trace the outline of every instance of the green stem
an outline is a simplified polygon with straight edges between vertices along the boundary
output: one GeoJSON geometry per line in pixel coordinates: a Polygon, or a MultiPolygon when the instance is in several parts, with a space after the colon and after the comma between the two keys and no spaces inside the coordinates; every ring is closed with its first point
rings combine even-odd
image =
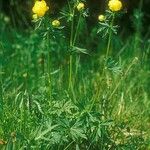
{"type": "MultiPolygon", "coordinates": [[[[69,3],[68,3],[70,11],[70,14],[71,12],[73,19],[72,17],[71,28],[70,42],[70,46],[71,50],[72,48],[75,44],[77,38],[80,25],[81,15],[81,14],[80,12],[79,18],[77,24],[76,31],[75,29],[75,34],[73,34],[74,32],[74,21],[75,11],[74,6],[72,10],[71,11],[70,7],[69,3]]],[[[73,56],[70,52],[69,64],[70,62],[69,67],[69,85],[68,89],[71,90],[71,91],[73,95],[73,99],[76,100],[76,98],[73,87],[74,87],[74,81],[72,77],[73,63],[74,61],[73,56]]],[[[77,61],[78,61],[76,58],[76,72],[74,73],[77,73],[77,68],[78,70],[77,65],[77,61]]]]}
{"type": "Polygon", "coordinates": [[[112,37],[112,30],[115,17],[115,13],[113,13],[112,20],[110,26],[109,33],[107,46],[105,58],[104,66],[102,72],[102,77],[104,75],[107,61],[110,50],[111,41],[112,37]]]}
{"type": "MultiPolygon", "coordinates": [[[[77,38],[80,25],[81,19],[81,14],[80,12],[79,19],[78,20],[76,29],[73,42],[73,47],[75,45],[77,38]]],[[[80,56],[76,56],[76,63],[75,76],[77,77],[78,70],[79,64],[80,56]]]]}
{"type": "Polygon", "coordinates": [[[73,44],[74,46],[77,38],[78,32],[80,25],[81,17],[81,13],[80,13],[77,25],[76,31],[74,37],[73,44]]]}
{"type": "Polygon", "coordinates": [[[48,57],[48,79],[49,87],[48,94],[50,102],[51,105],[52,93],[52,85],[51,72],[51,52],[49,50],[49,41],[50,43],[49,37],[49,33],[47,36],[47,43],[48,57]]]}
{"type": "MultiPolygon", "coordinates": [[[[72,64],[73,58],[71,53],[70,51],[69,64],[69,84],[68,88],[70,89],[73,85],[72,84],[72,64]]],[[[70,9],[71,12],[69,13],[71,13],[73,18],[72,19],[71,25],[71,29],[70,42],[70,46],[69,44],[71,50],[73,46],[73,37],[74,23],[74,14],[75,12],[74,7],[72,11],[70,9]]],[[[68,3],[68,5],[69,5],[69,4],[68,3]]]]}
{"type": "Polygon", "coordinates": [[[107,59],[109,54],[111,42],[112,36],[112,29],[114,21],[115,16],[114,12],[113,14],[112,21],[111,22],[109,32],[108,42],[107,46],[106,55],[106,61],[107,59]]]}
{"type": "Polygon", "coordinates": [[[113,13],[112,20],[110,24],[109,34],[108,38],[108,42],[106,52],[104,66],[102,72],[102,76],[104,76],[106,65],[108,57],[110,50],[111,41],[112,37],[112,30],[115,17],[115,13],[113,13]]]}
{"type": "Polygon", "coordinates": [[[70,41],[70,45],[72,48],[73,44],[73,36],[74,24],[74,14],[75,12],[73,7],[73,10],[71,14],[72,14],[72,19],[71,26],[71,30],[70,41]]]}
{"type": "Polygon", "coordinates": [[[69,90],[72,86],[72,54],[70,54],[70,56],[69,60],[70,58],[69,63],[69,90]]]}

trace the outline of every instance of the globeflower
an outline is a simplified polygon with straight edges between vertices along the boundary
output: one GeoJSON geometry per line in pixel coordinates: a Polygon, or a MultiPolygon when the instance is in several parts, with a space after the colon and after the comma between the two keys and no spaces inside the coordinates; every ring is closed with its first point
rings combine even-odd
{"type": "Polygon", "coordinates": [[[112,11],[117,11],[121,10],[122,6],[122,5],[121,1],[117,0],[110,0],[108,4],[109,9],[112,11]]]}
{"type": "Polygon", "coordinates": [[[39,17],[43,17],[48,10],[49,8],[44,0],[40,0],[42,1],[38,0],[36,1],[35,2],[35,3],[32,9],[33,13],[37,15],[39,17]]]}
{"type": "Polygon", "coordinates": [[[60,25],[60,21],[59,20],[56,20],[52,21],[52,26],[55,27],[59,27],[60,25]]]}
{"type": "Polygon", "coordinates": [[[80,2],[77,6],[77,10],[80,11],[82,11],[85,7],[84,3],[80,2]]]}
{"type": "Polygon", "coordinates": [[[98,18],[98,20],[102,22],[103,21],[105,21],[105,16],[103,15],[99,15],[98,18]]]}

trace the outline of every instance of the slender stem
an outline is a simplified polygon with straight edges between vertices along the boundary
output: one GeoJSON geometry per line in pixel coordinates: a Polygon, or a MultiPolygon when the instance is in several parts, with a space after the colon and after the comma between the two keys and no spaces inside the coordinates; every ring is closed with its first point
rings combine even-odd
{"type": "MultiPolygon", "coordinates": [[[[105,59],[104,66],[102,72],[102,78],[104,76],[105,72],[106,65],[108,57],[110,51],[110,47],[112,38],[112,30],[115,17],[115,13],[113,13],[112,20],[110,24],[109,34],[108,38],[108,42],[107,46],[105,59]]],[[[99,91],[98,92],[99,94],[99,91]]]]}
{"type": "MultiPolygon", "coordinates": [[[[81,11],[78,19],[78,20],[76,29],[73,42],[73,45],[75,45],[77,38],[79,32],[78,32],[80,27],[81,17],[81,11]]],[[[80,57],[79,55],[76,55],[76,66],[75,73],[75,77],[77,77],[78,70],[80,57]]]]}
{"type": "Polygon", "coordinates": [[[71,28],[70,43],[71,48],[73,45],[73,36],[74,24],[74,15],[75,11],[73,7],[73,10],[71,14],[72,15],[71,28]]]}
{"type": "Polygon", "coordinates": [[[51,100],[52,96],[51,98],[52,92],[52,85],[51,72],[51,52],[49,50],[49,41],[50,43],[49,37],[49,33],[47,36],[47,43],[48,57],[48,76],[49,88],[48,92],[50,103],[51,105],[51,100]]]}
{"type": "Polygon", "coordinates": [[[69,60],[70,58],[69,62],[70,60],[69,65],[69,90],[72,86],[72,54],[70,54],[70,57],[69,60]]]}
{"type": "Polygon", "coordinates": [[[77,38],[78,32],[80,25],[81,17],[81,13],[80,13],[77,25],[75,34],[74,37],[73,44],[74,46],[77,38]]]}
{"type": "Polygon", "coordinates": [[[107,46],[105,58],[104,66],[102,72],[102,76],[104,76],[106,65],[109,53],[110,49],[111,42],[112,36],[112,30],[115,17],[115,13],[113,13],[112,20],[110,26],[109,33],[107,46]]]}
{"type": "MultiPolygon", "coordinates": [[[[80,12],[79,18],[77,24],[76,31],[75,29],[75,34],[73,34],[74,32],[74,22],[75,10],[73,5],[73,9],[71,11],[69,1],[68,3],[69,7],[71,15],[72,15],[71,29],[70,42],[70,48],[72,48],[75,44],[77,38],[80,25],[81,15],[81,14],[80,12]]],[[[70,63],[69,66],[69,85],[68,89],[69,89],[71,90],[73,95],[74,95],[74,99],[76,99],[75,96],[73,89],[74,82],[72,78],[73,63],[73,59],[74,61],[72,54],[70,54],[69,63],[70,63]]],[[[76,71],[77,73],[77,69],[76,67],[76,71]]],[[[75,60],[77,61],[77,59],[75,60]]],[[[77,66],[77,62],[76,63],[77,66]]]]}
{"type": "MultiPolygon", "coordinates": [[[[71,53],[70,51],[69,64],[69,88],[68,86],[69,90],[73,85],[72,84],[72,64],[73,58],[71,53]]],[[[72,48],[73,44],[73,37],[74,23],[74,15],[75,11],[73,7],[73,10],[70,12],[72,16],[71,27],[70,41],[70,48],[72,48]]]]}
{"type": "Polygon", "coordinates": [[[45,60],[44,53],[42,53],[41,56],[41,62],[42,74],[44,74],[45,68],[44,69],[45,60]]]}
{"type": "Polygon", "coordinates": [[[106,61],[107,59],[109,54],[111,42],[112,36],[112,29],[114,21],[115,15],[115,13],[113,13],[112,21],[111,22],[109,32],[108,42],[107,46],[106,55],[106,61]]]}
{"type": "Polygon", "coordinates": [[[112,32],[110,30],[109,35],[107,47],[106,54],[106,58],[107,60],[108,56],[109,53],[111,40],[112,32]]]}
{"type": "Polygon", "coordinates": [[[51,62],[50,57],[50,53],[49,51],[48,58],[48,71],[49,85],[49,98],[51,101],[51,65],[50,60],[51,62]]]}

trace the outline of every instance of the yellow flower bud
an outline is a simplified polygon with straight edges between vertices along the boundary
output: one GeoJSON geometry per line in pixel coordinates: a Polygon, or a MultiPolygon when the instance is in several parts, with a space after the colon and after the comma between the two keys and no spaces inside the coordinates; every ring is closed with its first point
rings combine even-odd
{"type": "Polygon", "coordinates": [[[77,5],[77,9],[78,11],[82,11],[85,7],[84,3],[80,2],[82,3],[80,3],[77,5]]]}
{"type": "Polygon", "coordinates": [[[55,27],[59,27],[60,25],[60,21],[59,20],[56,20],[52,21],[52,26],[55,27]]]}
{"type": "Polygon", "coordinates": [[[38,17],[43,17],[48,10],[49,8],[44,0],[39,1],[40,0],[35,1],[35,3],[32,9],[32,10],[35,15],[36,13],[38,17]]]}
{"type": "Polygon", "coordinates": [[[121,1],[117,0],[110,0],[108,4],[109,9],[112,11],[117,11],[121,10],[122,6],[122,5],[121,1]]]}
{"type": "Polygon", "coordinates": [[[33,20],[34,20],[38,19],[38,15],[37,14],[33,14],[32,16],[33,20]]]}
{"type": "Polygon", "coordinates": [[[103,15],[99,15],[98,18],[98,20],[102,22],[103,21],[105,20],[105,16],[103,15]]]}

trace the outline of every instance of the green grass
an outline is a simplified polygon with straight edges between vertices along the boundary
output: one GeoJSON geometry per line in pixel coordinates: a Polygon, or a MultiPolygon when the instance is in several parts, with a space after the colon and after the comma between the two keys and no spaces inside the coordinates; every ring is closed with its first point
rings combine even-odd
{"type": "Polygon", "coordinates": [[[114,35],[111,38],[111,43],[109,50],[110,55],[105,59],[108,39],[100,36],[96,34],[97,26],[89,33],[83,19],[77,33],[76,41],[74,45],[69,45],[69,24],[63,31],[58,29],[50,29],[50,33],[44,30],[45,26],[39,29],[35,30],[31,28],[26,31],[19,31],[16,29],[12,29],[10,25],[6,23],[1,19],[0,22],[1,27],[0,44],[0,149],[13,150],[25,149],[28,150],[74,150],[107,150],[111,149],[120,150],[146,150],[150,149],[150,89],[150,63],[149,58],[150,48],[148,39],[143,39],[138,27],[135,34],[130,35],[127,39],[114,35]],[[43,35],[42,33],[49,33],[43,35]]]}

